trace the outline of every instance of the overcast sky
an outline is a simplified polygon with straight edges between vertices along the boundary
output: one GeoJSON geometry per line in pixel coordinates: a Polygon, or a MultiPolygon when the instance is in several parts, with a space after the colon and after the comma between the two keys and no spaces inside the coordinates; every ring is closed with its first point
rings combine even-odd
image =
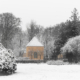
{"type": "Polygon", "coordinates": [[[21,26],[24,30],[26,26],[33,20],[38,24],[43,26],[46,27],[58,24],[58,23],[65,22],[71,15],[71,10],[72,12],[74,8],[78,8],[77,9],[80,15],[80,0],[0,0],[0,13],[8,12],[12,13],[17,17],[21,18],[22,24],[21,22],[21,26]]]}

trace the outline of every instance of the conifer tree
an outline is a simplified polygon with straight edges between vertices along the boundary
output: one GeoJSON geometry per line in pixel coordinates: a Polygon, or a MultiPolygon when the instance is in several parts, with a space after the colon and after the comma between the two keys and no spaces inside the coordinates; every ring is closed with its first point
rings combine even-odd
{"type": "Polygon", "coordinates": [[[60,48],[64,46],[64,45],[67,41],[68,39],[76,36],[79,35],[78,29],[80,25],[79,22],[80,24],[78,13],[76,8],[75,7],[72,13],[72,16],[69,18],[71,19],[66,22],[59,25],[62,27],[60,28],[58,37],[56,41],[55,42],[55,46],[56,46],[55,50],[56,54],[55,52],[56,56],[60,53],[60,48]]]}

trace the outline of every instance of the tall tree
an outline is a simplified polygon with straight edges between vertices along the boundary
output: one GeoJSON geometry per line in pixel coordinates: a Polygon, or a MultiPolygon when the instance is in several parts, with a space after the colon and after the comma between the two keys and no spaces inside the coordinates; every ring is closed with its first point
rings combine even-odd
{"type": "Polygon", "coordinates": [[[79,14],[76,8],[74,8],[72,12],[72,16],[70,17],[71,21],[77,22],[78,20],[79,22],[79,18],[78,14],[79,14]]]}
{"type": "Polygon", "coordinates": [[[80,26],[80,22],[77,9],[75,7],[72,13],[72,16],[70,17],[72,24],[72,30],[71,34],[73,37],[79,34],[78,29],[80,26]]]}
{"type": "Polygon", "coordinates": [[[51,51],[50,51],[52,47],[54,41],[52,36],[51,35],[51,28],[47,28],[43,31],[42,36],[42,41],[44,45],[44,49],[45,47],[44,52],[44,59],[50,59],[51,53],[51,51]]]}
{"type": "Polygon", "coordinates": [[[27,53],[23,51],[26,51],[26,46],[28,42],[27,36],[28,37],[27,33],[22,31],[21,28],[18,28],[18,30],[16,34],[15,35],[12,40],[13,52],[16,53],[15,56],[20,57],[18,56],[22,57],[24,53],[27,53]]]}
{"type": "Polygon", "coordinates": [[[15,17],[12,13],[4,13],[0,15],[0,25],[2,28],[2,40],[1,41],[3,45],[7,48],[8,48],[12,47],[8,45],[11,44],[11,41],[14,35],[17,30],[17,28],[20,24],[20,19],[15,17]]]}
{"type": "Polygon", "coordinates": [[[29,40],[29,41],[36,35],[40,32],[40,26],[37,25],[32,21],[30,25],[27,29],[29,40]]]}

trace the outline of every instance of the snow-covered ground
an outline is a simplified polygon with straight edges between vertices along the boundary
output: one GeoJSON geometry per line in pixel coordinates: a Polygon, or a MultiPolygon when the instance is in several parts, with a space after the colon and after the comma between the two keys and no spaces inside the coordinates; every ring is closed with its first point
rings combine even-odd
{"type": "Polygon", "coordinates": [[[17,70],[15,74],[6,76],[4,75],[0,75],[0,80],[79,80],[80,78],[80,65],[52,65],[42,64],[44,63],[40,64],[33,64],[27,63],[29,64],[25,63],[27,64],[18,64],[17,66],[17,70]]]}

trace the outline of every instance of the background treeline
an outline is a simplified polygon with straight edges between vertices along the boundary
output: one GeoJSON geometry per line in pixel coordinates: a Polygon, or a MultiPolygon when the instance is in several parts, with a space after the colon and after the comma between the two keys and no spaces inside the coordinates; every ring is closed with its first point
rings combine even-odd
{"type": "MultiPolygon", "coordinates": [[[[71,17],[67,20],[65,21],[67,22],[63,22],[54,26],[50,26],[47,28],[42,27],[44,26],[37,25],[33,20],[28,27],[27,25],[26,27],[26,31],[21,31],[23,30],[19,27],[21,22],[20,18],[15,17],[12,13],[6,13],[0,14],[0,42],[7,48],[12,49],[16,57],[22,57],[25,52],[26,54],[26,46],[29,41],[35,36],[37,36],[39,40],[43,43],[45,49],[44,54],[44,59],[51,60],[49,59],[53,59],[57,60],[59,54],[63,54],[64,58],[67,58],[69,62],[78,62],[79,60],[79,56],[80,52],[79,47],[80,49],[80,22],[78,12],[76,8],[74,8],[74,10],[72,12],[71,17]]],[[[64,15],[66,16],[65,13],[64,15]]]]}

